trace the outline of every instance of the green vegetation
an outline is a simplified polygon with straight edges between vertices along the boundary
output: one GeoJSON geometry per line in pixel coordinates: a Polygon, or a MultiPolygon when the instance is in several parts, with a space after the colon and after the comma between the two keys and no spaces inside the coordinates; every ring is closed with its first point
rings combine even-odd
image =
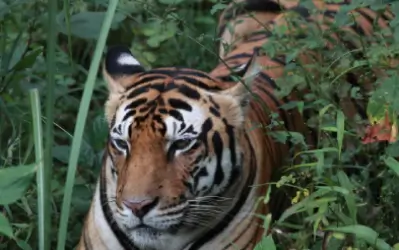
{"type": "MultiPolygon", "coordinates": [[[[104,47],[114,44],[126,44],[147,68],[166,66],[183,66],[209,71],[218,63],[216,29],[218,16],[226,4],[216,0],[124,0],[116,1],[94,0],[57,1],[28,0],[0,0],[0,236],[0,249],[72,249],[76,245],[101,164],[101,157],[107,135],[107,129],[103,113],[103,104],[107,96],[106,86],[98,70],[104,47]]],[[[277,30],[263,49],[272,56],[277,50],[286,52],[288,76],[277,80],[282,98],[297,86],[307,86],[312,90],[305,103],[289,103],[284,108],[296,108],[313,111],[314,115],[308,122],[321,135],[316,150],[309,150],[300,134],[280,132],[272,135],[281,142],[289,139],[304,150],[294,158],[301,160],[287,167],[282,178],[271,185],[274,191],[286,186],[293,190],[292,199],[293,206],[283,213],[279,220],[269,224],[270,217],[265,215],[265,227],[271,227],[274,237],[266,236],[256,249],[340,249],[347,247],[362,249],[389,249],[399,242],[399,225],[397,209],[399,205],[399,162],[394,158],[399,156],[399,142],[362,144],[352,125],[329,93],[337,93],[341,96],[348,96],[348,84],[343,76],[347,72],[360,73],[366,80],[372,67],[381,69],[388,75],[373,80],[379,87],[370,95],[371,101],[367,108],[368,113],[374,120],[382,120],[386,109],[390,118],[396,125],[396,116],[399,112],[398,71],[387,63],[388,59],[396,57],[399,51],[399,16],[391,22],[389,29],[379,31],[373,36],[375,44],[370,45],[359,39],[365,58],[354,57],[355,51],[350,51],[340,45],[329,51],[322,50],[324,35],[315,27],[307,27],[305,37],[284,36],[277,30]],[[300,65],[294,60],[302,48],[311,48],[322,55],[322,60],[312,65],[300,65]]],[[[346,13],[351,9],[368,4],[377,10],[386,6],[379,0],[356,1],[339,12],[337,20],[331,30],[354,21],[346,13]]],[[[399,13],[399,2],[391,4],[393,13],[399,13]]],[[[358,98],[357,89],[349,91],[350,97],[358,98]]],[[[305,23],[299,16],[294,16],[292,22],[305,23]]],[[[304,6],[312,10],[310,0],[303,0],[304,6]]],[[[262,200],[268,201],[266,193],[262,200]]]]}

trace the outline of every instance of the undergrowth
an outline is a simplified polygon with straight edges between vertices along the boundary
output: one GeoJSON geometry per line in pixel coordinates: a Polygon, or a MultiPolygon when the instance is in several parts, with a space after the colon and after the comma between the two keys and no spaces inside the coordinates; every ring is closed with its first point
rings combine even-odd
{"type": "MultiPolygon", "coordinates": [[[[2,208],[0,215],[0,249],[56,249],[58,235],[65,234],[65,249],[73,249],[79,238],[83,220],[88,209],[99,170],[107,133],[103,112],[103,106],[108,91],[98,69],[91,64],[96,52],[102,54],[99,38],[101,32],[109,33],[105,45],[127,44],[145,67],[182,66],[209,71],[217,64],[218,38],[216,32],[217,18],[227,3],[218,1],[160,0],[120,0],[113,18],[111,29],[103,31],[102,23],[106,16],[109,1],[95,0],[58,1],[58,9],[48,9],[47,1],[2,0],[0,4],[0,52],[1,56],[0,75],[0,204],[2,208]],[[83,133],[80,150],[71,191],[65,185],[74,129],[83,124],[77,117],[82,102],[89,104],[83,133]],[[53,114],[53,145],[50,149],[40,140],[48,129],[48,110],[53,114]],[[60,217],[68,203],[63,200],[65,194],[72,192],[67,228],[59,232],[60,217]],[[37,170],[43,166],[51,169],[49,198],[43,192],[46,175],[37,170]],[[90,73],[94,77],[93,93],[89,99],[81,100],[90,73]],[[43,153],[51,153],[52,164],[38,164],[43,153]],[[49,48],[51,32],[55,32],[53,38],[56,43],[54,56],[49,56],[49,48]],[[52,100],[48,100],[49,74],[54,78],[52,100]],[[50,11],[54,11],[56,30],[52,30],[48,19],[50,11]],[[51,216],[41,208],[45,202],[51,207],[51,216]],[[49,219],[48,226],[40,223],[40,217],[49,219]],[[48,242],[39,244],[41,236],[48,242]],[[49,62],[54,64],[49,72],[49,62]],[[38,95],[31,91],[37,89],[38,95]]],[[[372,120],[382,120],[386,111],[395,123],[398,110],[398,70],[387,64],[388,60],[397,56],[399,45],[399,18],[391,21],[390,28],[375,33],[373,45],[363,44],[364,58],[356,58],[355,53],[338,44],[332,51],[323,50],[325,35],[316,27],[307,27],[304,37],[282,35],[285,31],[275,30],[269,42],[262,49],[270,55],[283,51],[286,55],[286,76],[276,80],[281,89],[279,94],[282,98],[295,88],[306,86],[311,89],[304,102],[288,103],[283,108],[314,112],[307,124],[315,129],[320,137],[315,149],[309,149],[300,133],[273,133],[275,139],[284,142],[289,139],[303,150],[293,157],[297,160],[287,165],[280,180],[270,185],[273,191],[286,186],[294,190],[291,198],[292,206],[284,212],[279,220],[269,224],[270,217],[265,215],[265,226],[271,229],[272,234],[264,238],[255,249],[389,249],[399,242],[399,225],[397,209],[399,205],[399,164],[395,159],[399,154],[399,142],[363,144],[354,125],[350,123],[332,96],[359,98],[356,88],[350,89],[344,74],[350,72],[363,74],[364,79],[371,79],[378,87],[371,93],[367,113],[372,120]],[[311,48],[322,55],[322,60],[308,65],[301,65],[295,60],[303,48],[311,48]],[[377,67],[387,74],[384,78],[369,75],[371,67],[377,67]]],[[[386,4],[376,0],[355,1],[348,7],[341,10],[331,30],[353,21],[345,14],[349,9],[369,4],[375,9],[382,9],[386,4]]],[[[295,27],[305,23],[299,16],[292,16],[295,27]]],[[[392,6],[393,13],[399,13],[399,4],[394,2],[392,6]]],[[[302,5],[312,11],[312,5],[306,0],[302,5]]],[[[260,201],[267,202],[269,193],[260,201]]]]}

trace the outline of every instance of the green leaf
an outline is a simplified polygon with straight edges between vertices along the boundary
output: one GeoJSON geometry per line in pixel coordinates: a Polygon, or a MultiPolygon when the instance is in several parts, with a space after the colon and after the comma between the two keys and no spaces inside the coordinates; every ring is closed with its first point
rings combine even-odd
{"type": "Polygon", "coordinates": [[[261,241],[258,243],[254,249],[255,250],[275,250],[277,249],[273,239],[271,235],[270,235],[266,237],[263,237],[261,241]]]}
{"type": "Polygon", "coordinates": [[[11,55],[10,60],[8,65],[8,69],[10,70],[18,63],[19,63],[23,55],[27,48],[27,41],[23,38],[19,36],[14,42],[16,43],[11,55]]]}
{"type": "MultiPolygon", "coordinates": [[[[105,15],[105,12],[96,12],[86,11],[84,12],[80,12],[70,17],[70,30],[73,35],[81,38],[88,39],[97,39],[100,32],[105,15]]],[[[57,21],[59,26],[59,31],[67,35],[68,35],[67,23],[65,19],[64,12],[60,12],[57,17],[57,21]]],[[[124,20],[127,17],[121,13],[116,13],[112,22],[112,27],[114,27],[124,20]]]]}
{"type": "Polygon", "coordinates": [[[270,200],[271,188],[270,184],[265,195],[263,199],[264,204],[268,204],[270,200]]]}
{"type": "Polygon", "coordinates": [[[37,58],[42,52],[42,47],[39,47],[28,53],[27,54],[26,56],[17,62],[13,68],[13,70],[21,70],[32,67],[32,66],[35,62],[37,58]]]}
{"type": "Polygon", "coordinates": [[[227,5],[222,3],[218,3],[214,5],[213,5],[211,10],[210,11],[211,15],[213,15],[217,12],[221,10],[224,10],[227,6],[227,5]]]}
{"type": "Polygon", "coordinates": [[[316,171],[318,176],[321,176],[322,175],[325,161],[324,152],[315,152],[315,156],[317,160],[316,171]]]}
{"type": "Polygon", "coordinates": [[[13,233],[12,228],[8,220],[4,215],[3,213],[0,213],[0,234],[3,235],[10,237],[8,238],[12,238],[14,237],[13,233]]]}
{"type": "Polygon", "coordinates": [[[349,191],[345,188],[337,186],[317,186],[317,189],[321,189],[328,190],[341,193],[341,194],[345,195],[349,194],[349,191]]]}
{"type": "Polygon", "coordinates": [[[0,1],[0,19],[3,19],[4,17],[10,10],[9,6],[3,1],[0,1]]]}
{"type": "Polygon", "coordinates": [[[17,240],[16,241],[17,245],[23,250],[32,250],[31,246],[25,241],[19,239],[17,240]]]}
{"type": "Polygon", "coordinates": [[[325,229],[327,230],[337,232],[354,234],[357,237],[363,240],[372,246],[374,246],[381,250],[390,250],[391,248],[389,244],[382,239],[378,237],[378,233],[372,229],[366,226],[360,225],[349,225],[351,226],[337,227],[329,227],[325,229]]]}
{"type": "Polygon", "coordinates": [[[392,113],[399,113],[399,87],[397,83],[399,82],[399,76],[393,74],[393,76],[386,78],[371,96],[369,102],[367,106],[367,113],[372,122],[376,121],[378,122],[384,119],[387,111],[391,119],[392,113]]]}
{"type": "Polygon", "coordinates": [[[70,154],[70,146],[64,145],[55,145],[53,149],[53,157],[59,161],[63,163],[68,163],[68,159],[70,154]]]}
{"type": "Polygon", "coordinates": [[[343,171],[339,171],[337,174],[337,175],[340,185],[341,186],[347,190],[349,192],[346,194],[344,194],[345,201],[352,219],[354,223],[355,221],[356,223],[357,213],[357,208],[354,196],[355,196],[352,191],[354,189],[353,185],[348,177],[343,171]]]}
{"type": "Polygon", "coordinates": [[[36,169],[34,164],[29,165],[25,165],[14,167],[9,167],[0,169],[0,205],[5,205],[10,204],[21,198],[30,184],[34,173],[35,173],[36,169]]]}
{"type": "Polygon", "coordinates": [[[383,159],[386,165],[392,170],[399,176],[399,162],[395,159],[392,157],[387,157],[383,159]]]}
{"type": "Polygon", "coordinates": [[[299,152],[295,155],[295,159],[298,156],[302,154],[315,154],[329,152],[335,152],[339,151],[335,148],[331,147],[325,147],[325,148],[310,150],[299,152]]]}

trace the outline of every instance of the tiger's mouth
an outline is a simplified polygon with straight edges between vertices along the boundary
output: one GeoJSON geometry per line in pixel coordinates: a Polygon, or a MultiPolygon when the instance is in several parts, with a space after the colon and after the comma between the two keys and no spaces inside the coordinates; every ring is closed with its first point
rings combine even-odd
{"type": "Polygon", "coordinates": [[[181,225],[180,223],[178,224],[171,225],[166,227],[158,228],[147,224],[142,222],[138,225],[131,227],[129,227],[125,226],[128,231],[136,233],[140,235],[146,234],[147,235],[154,236],[158,236],[162,234],[163,233],[176,233],[179,229],[181,225]]]}

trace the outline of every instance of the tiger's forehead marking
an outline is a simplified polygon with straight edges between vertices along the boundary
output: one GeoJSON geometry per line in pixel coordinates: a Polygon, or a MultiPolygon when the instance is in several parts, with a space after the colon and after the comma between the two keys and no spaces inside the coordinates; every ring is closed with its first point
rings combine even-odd
{"type": "Polygon", "coordinates": [[[185,138],[191,138],[196,137],[200,134],[202,126],[206,118],[206,114],[204,108],[198,103],[171,97],[160,97],[158,102],[154,102],[154,100],[148,100],[144,97],[122,103],[117,110],[115,117],[114,127],[111,128],[111,135],[123,139],[129,139],[129,130],[131,129],[131,125],[142,120],[146,117],[144,120],[151,119],[152,122],[163,123],[165,129],[164,138],[173,140],[185,138]],[[140,112],[148,105],[147,101],[156,106],[156,108],[151,109],[147,109],[143,112],[140,112]],[[135,103],[139,100],[143,100],[143,103],[132,108],[132,103],[135,103]]]}
{"type": "Polygon", "coordinates": [[[166,133],[165,138],[174,140],[184,138],[191,138],[196,137],[200,134],[202,126],[206,118],[203,109],[198,105],[191,103],[187,104],[191,106],[191,110],[183,109],[177,109],[175,110],[181,114],[181,119],[177,119],[175,116],[171,115],[167,116],[164,120],[166,127],[166,133]]]}

